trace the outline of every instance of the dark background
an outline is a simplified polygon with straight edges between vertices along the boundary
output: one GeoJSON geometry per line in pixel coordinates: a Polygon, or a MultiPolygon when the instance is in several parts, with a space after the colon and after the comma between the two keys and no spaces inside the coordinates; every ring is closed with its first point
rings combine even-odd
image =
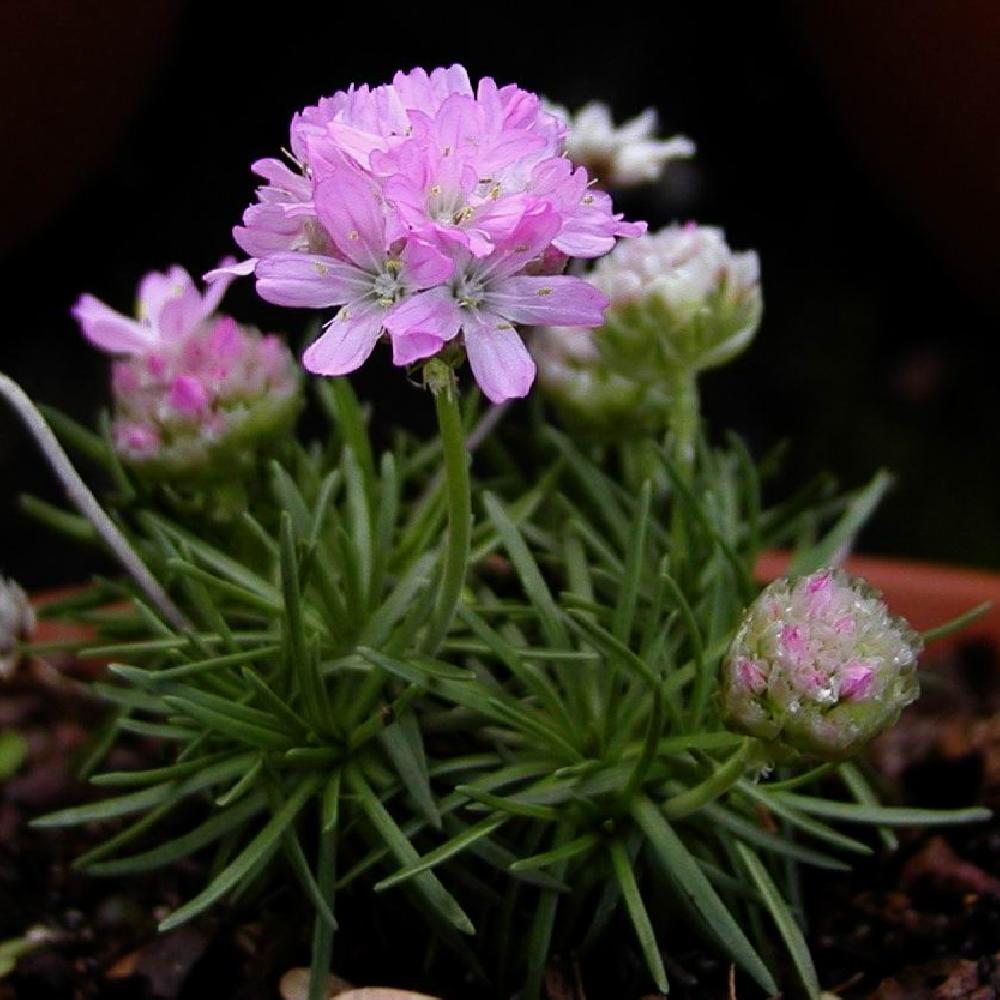
{"type": "MultiPolygon", "coordinates": [[[[3,296],[0,364],[36,398],[90,421],[106,400],[106,361],[83,342],[66,311],[83,289],[125,310],[143,271],[179,262],[198,275],[234,249],[228,231],[253,193],[248,163],[285,145],[291,111],[352,82],[383,82],[398,68],[463,61],[474,78],[486,74],[536,90],[572,108],[592,97],[609,101],[620,117],[656,105],[666,134],[687,133],[700,147],[695,162],[672,168],[664,184],[621,199],[623,209],[658,226],[678,217],[723,225],[734,247],[759,249],[764,267],[765,322],[751,353],[704,383],[708,411],[716,428],[731,426],[746,434],[757,452],[791,434],[788,483],[827,467],[852,486],[884,464],[899,473],[899,485],[862,540],[868,551],[1000,567],[1000,419],[993,348],[1000,310],[996,241],[1000,225],[1000,6],[991,0],[879,0],[744,5],[664,2],[653,25],[639,6],[609,5],[591,14],[577,4],[492,5],[286,4],[7,0],[0,7],[0,290],[3,296]]],[[[24,489],[54,499],[58,493],[12,416],[0,411],[0,569],[34,588],[80,579],[93,567],[93,556],[47,537],[17,513],[15,496],[24,489]]],[[[382,419],[406,419],[426,402],[376,364],[359,381],[382,419]]],[[[248,286],[231,293],[226,306],[236,317],[299,335],[299,317],[261,306],[248,286]]]]}

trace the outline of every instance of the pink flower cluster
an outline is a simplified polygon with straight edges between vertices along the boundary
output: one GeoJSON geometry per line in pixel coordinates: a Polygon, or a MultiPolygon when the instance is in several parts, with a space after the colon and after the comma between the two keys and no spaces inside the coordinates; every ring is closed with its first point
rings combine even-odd
{"type": "Polygon", "coordinates": [[[543,109],[538,96],[484,77],[474,90],[464,69],[458,66],[396,74],[391,84],[343,90],[294,116],[291,128],[292,167],[274,158],[257,161],[252,168],[265,182],[233,235],[251,259],[224,272],[254,274],[260,296],[283,306],[315,308],[341,307],[303,358],[307,369],[322,375],[342,375],[362,365],[383,333],[389,337],[396,365],[406,365],[431,356],[461,335],[474,375],[486,395],[495,402],[527,394],[536,368],[515,328],[516,324],[593,327],[601,324],[607,297],[581,278],[560,273],[570,258],[594,258],[610,251],[618,237],[642,234],[645,224],[623,222],[606,194],[593,188],[585,170],[562,156],[567,126],[543,109]]]}
{"type": "Polygon", "coordinates": [[[295,362],[282,340],[239,326],[233,319],[215,314],[229,280],[219,280],[202,295],[185,269],[175,266],[165,273],[152,272],[143,278],[138,288],[138,317],[134,319],[116,312],[89,294],[82,295],[72,310],[86,338],[96,346],[120,357],[111,368],[115,413],[112,427],[116,449],[129,462],[177,471],[192,471],[204,465],[215,449],[265,432],[298,409],[299,381],[295,362]]]}
{"type": "Polygon", "coordinates": [[[891,616],[877,593],[840,571],[824,570],[804,577],[778,580],[768,586],[748,610],[722,668],[722,697],[728,721],[737,728],[768,741],[779,740],[806,752],[832,757],[847,755],[893,720],[918,693],[915,669],[921,641],[904,620],[891,616]]]}

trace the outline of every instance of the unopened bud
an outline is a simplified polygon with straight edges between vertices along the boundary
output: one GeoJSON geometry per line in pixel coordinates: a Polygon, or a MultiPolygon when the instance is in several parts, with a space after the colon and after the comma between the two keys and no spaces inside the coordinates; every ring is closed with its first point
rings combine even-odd
{"type": "Polygon", "coordinates": [[[919,696],[916,667],[922,641],[904,620],[891,615],[876,590],[838,570],[825,569],[807,576],[780,579],[768,585],[749,608],[725,659],[722,671],[722,705],[728,725],[773,744],[782,744],[809,755],[830,759],[844,759],[897,720],[901,710],[919,696]]]}

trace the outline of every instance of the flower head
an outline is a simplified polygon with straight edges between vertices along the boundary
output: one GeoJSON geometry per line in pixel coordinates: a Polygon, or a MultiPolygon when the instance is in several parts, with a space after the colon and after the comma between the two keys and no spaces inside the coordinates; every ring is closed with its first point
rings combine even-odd
{"type": "Polygon", "coordinates": [[[651,108],[618,126],[614,124],[609,108],[601,102],[594,101],[586,104],[575,113],[554,105],[547,106],[549,111],[566,122],[568,128],[565,146],[566,155],[575,162],[582,164],[604,184],[613,187],[626,187],[656,180],[671,160],[693,156],[695,149],[694,144],[682,135],[663,140],[656,139],[657,117],[655,110],[651,108]]]}
{"type": "Polygon", "coordinates": [[[275,160],[258,161],[253,170],[267,182],[233,234],[251,260],[212,272],[210,280],[253,271],[261,297],[282,305],[340,309],[303,358],[307,369],[325,375],[345,374],[361,365],[384,334],[392,343],[394,363],[403,366],[436,354],[449,340],[463,343],[482,390],[495,402],[527,393],[535,368],[514,326],[533,323],[598,325],[606,300],[582,279],[559,274],[571,257],[597,257],[611,249],[619,237],[640,235],[646,228],[615,215],[608,195],[591,189],[587,173],[562,156],[566,130],[561,120],[544,109],[537,95],[484,78],[474,89],[462,66],[398,73],[390,84],[341,91],[294,116],[291,128],[292,167],[275,160]]]}
{"type": "Polygon", "coordinates": [[[612,299],[600,337],[602,346],[618,365],[641,378],[658,378],[678,371],[695,372],[715,367],[732,359],[748,345],[759,325],[762,309],[758,257],[753,251],[735,253],[728,247],[721,229],[690,224],[672,226],[621,246],[596,266],[591,280],[612,299]]]}
{"type": "Polygon", "coordinates": [[[291,355],[280,339],[238,325],[233,319],[214,313],[229,280],[225,278],[202,295],[184,269],[175,267],[165,274],[151,273],[140,282],[138,316],[135,320],[116,312],[89,295],[83,295],[72,311],[86,337],[94,344],[118,356],[112,365],[112,387],[114,400],[113,441],[120,456],[141,471],[153,474],[229,474],[233,462],[223,462],[213,471],[214,461],[225,456],[240,459],[255,440],[270,436],[287,426],[299,410],[300,390],[297,368],[291,355]]]}
{"type": "Polygon", "coordinates": [[[804,577],[780,579],[767,586],[748,610],[724,662],[722,676],[722,704],[729,725],[772,743],[781,743],[805,753],[831,759],[847,757],[897,719],[902,709],[920,694],[915,672],[921,641],[905,621],[891,615],[877,592],[841,571],[826,569],[804,577]]]}
{"type": "Polygon", "coordinates": [[[595,265],[588,280],[611,301],[602,324],[594,329],[542,328],[532,338],[532,352],[538,364],[541,386],[568,421],[588,431],[618,437],[665,422],[676,375],[690,375],[728,360],[747,345],[759,322],[761,303],[756,253],[732,253],[718,228],[678,225],[621,244],[595,265]]]}
{"type": "Polygon", "coordinates": [[[18,641],[29,637],[34,630],[36,621],[34,612],[23,589],[16,582],[0,577],[0,678],[8,677],[17,662],[16,649],[18,641]]]}

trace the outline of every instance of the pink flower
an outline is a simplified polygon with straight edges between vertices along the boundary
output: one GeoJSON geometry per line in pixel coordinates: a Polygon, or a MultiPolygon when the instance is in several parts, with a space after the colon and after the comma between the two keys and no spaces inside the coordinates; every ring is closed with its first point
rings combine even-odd
{"type": "MultiPolygon", "coordinates": [[[[257,290],[264,299],[280,305],[319,308],[335,305],[342,307],[320,338],[309,347],[304,358],[307,369],[319,374],[338,375],[353,371],[367,359],[383,329],[391,323],[404,298],[420,305],[420,291],[450,278],[454,262],[430,244],[417,240],[392,242],[377,193],[371,181],[345,165],[319,183],[316,193],[317,214],[339,257],[315,254],[279,253],[267,257],[257,264],[257,290]]],[[[397,326],[393,337],[394,359],[398,365],[435,353],[446,339],[433,329],[410,332],[397,326]]]]}
{"type": "Polygon", "coordinates": [[[594,327],[601,324],[608,299],[582,278],[564,275],[524,275],[525,264],[539,256],[561,224],[557,213],[544,206],[523,217],[512,233],[500,242],[488,257],[478,258],[467,252],[455,252],[457,267],[452,283],[416,296],[397,308],[385,322],[392,336],[414,336],[433,331],[446,342],[462,331],[470,365],[477,381],[486,396],[495,403],[526,395],[535,376],[535,364],[515,328],[515,324],[594,327]]]}
{"type": "MultiPolygon", "coordinates": [[[[115,311],[90,294],[82,294],[71,311],[79,323],[84,336],[97,347],[110,353],[133,355],[147,354],[162,345],[182,339],[196,328],[215,312],[232,278],[227,275],[209,285],[204,293],[199,292],[187,270],[175,265],[166,273],[150,272],[141,280],[138,291],[138,317],[133,319],[115,311]]],[[[222,263],[222,268],[230,263],[230,259],[222,263]]]]}
{"type": "Polygon", "coordinates": [[[100,348],[124,356],[113,362],[111,378],[114,401],[113,438],[117,452],[128,462],[153,474],[203,473],[221,452],[216,446],[231,446],[228,455],[251,449],[255,439],[262,439],[289,425],[299,410],[300,388],[297,366],[286,346],[274,337],[263,337],[256,331],[240,327],[232,318],[214,314],[231,277],[227,274],[202,295],[184,269],[175,266],[166,273],[151,272],[140,281],[138,319],[123,316],[89,295],[83,295],[72,311],[86,337],[100,348]]]}
{"type": "Polygon", "coordinates": [[[462,66],[396,74],[391,84],[341,91],[294,116],[291,130],[292,166],[262,159],[252,169],[267,182],[233,234],[252,259],[211,272],[209,280],[254,272],[260,296],[282,306],[340,309],[303,358],[307,369],[323,375],[343,375],[364,363],[383,333],[391,340],[394,364],[405,365],[432,355],[460,335],[474,374],[487,396],[495,401],[525,395],[533,380],[535,367],[514,327],[518,324],[600,325],[606,299],[581,280],[556,274],[573,257],[596,257],[610,250],[618,237],[641,234],[645,225],[627,223],[614,213],[607,195],[591,189],[585,170],[575,170],[562,155],[566,126],[543,108],[537,96],[485,77],[474,90],[462,66]]]}

